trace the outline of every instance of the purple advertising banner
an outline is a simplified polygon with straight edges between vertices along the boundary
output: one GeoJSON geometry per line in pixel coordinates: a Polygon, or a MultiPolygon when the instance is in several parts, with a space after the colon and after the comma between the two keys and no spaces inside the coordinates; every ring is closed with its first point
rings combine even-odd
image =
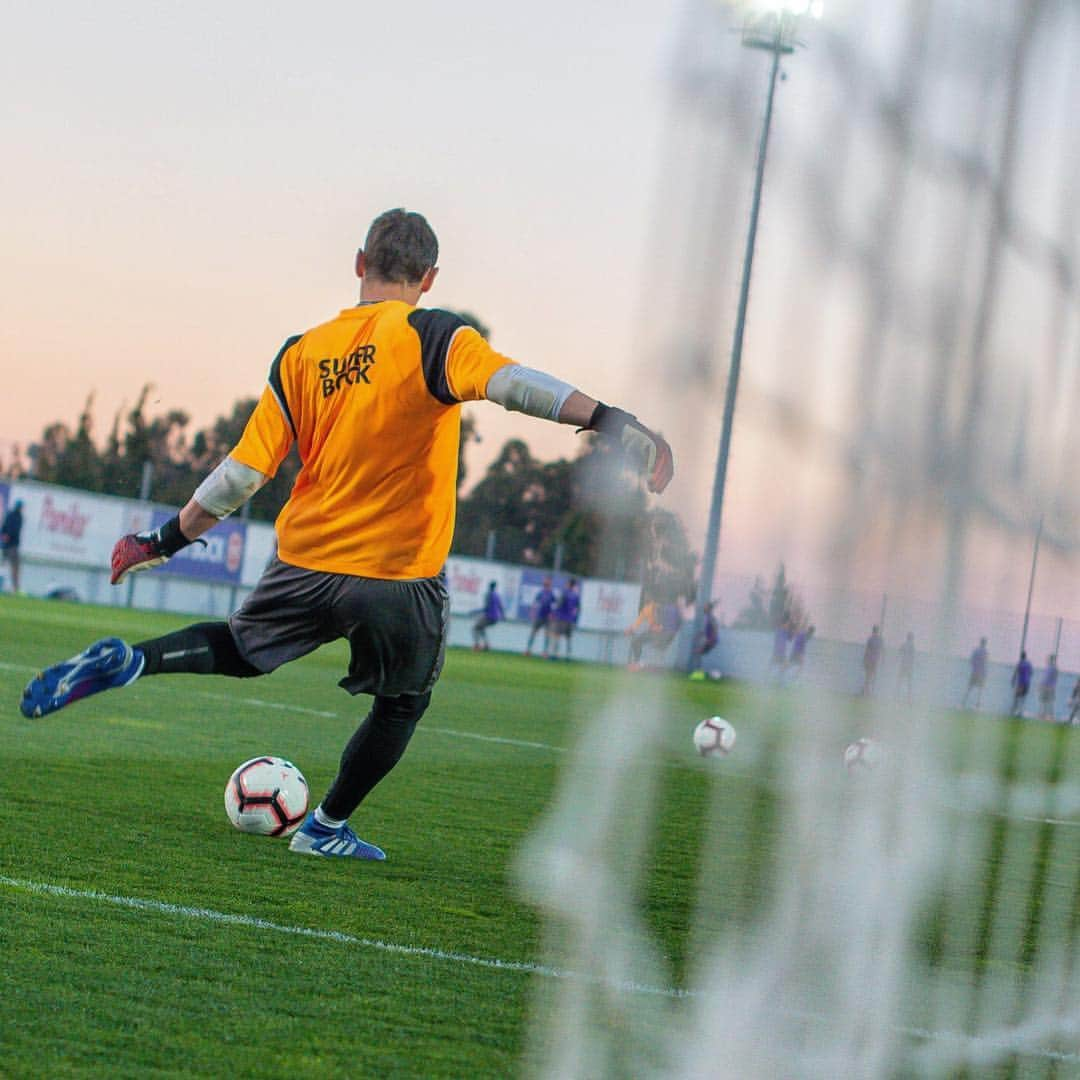
{"type": "MultiPolygon", "coordinates": [[[[202,538],[206,543],[205,547],[200,543],[195,543],[179,552],[168,561],[160,572],[209,581],[236,584],[240,584],[245,544],[246,524],[240,520],[233,521],[228,519],[215,526],[202,538]]],[[[154,510],[151,528],[156,528],[165,523],[172,515],[169,511],[154,510]]]]}

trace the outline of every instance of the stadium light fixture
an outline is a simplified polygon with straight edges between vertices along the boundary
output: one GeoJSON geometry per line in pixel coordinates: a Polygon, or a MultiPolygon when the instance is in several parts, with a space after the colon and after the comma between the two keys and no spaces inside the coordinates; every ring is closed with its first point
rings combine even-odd
{"type": "Polygon", "coordinates": [[[736,6],[742,20],[742,41],[744,46],[766,50],[772,54],[766,104],[758,145],[752,201],[726,391],[721,434],[701,567],[693,629],[689,644],[687,666],[692,669],[694,662],[694,648],[703,630],[705,609],[712,597],[736,397],[740,371],[750,285],[766,158],[781,57],[792,52],[799,44],[795,35],[804,17],[819,19],[823,13],[823,0],[745,0],[736,6]]]}

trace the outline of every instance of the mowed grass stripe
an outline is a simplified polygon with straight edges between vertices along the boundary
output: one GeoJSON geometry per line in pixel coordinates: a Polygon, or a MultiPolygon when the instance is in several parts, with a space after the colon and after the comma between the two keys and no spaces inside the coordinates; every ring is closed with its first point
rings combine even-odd
{"type": "Polygon", "coordinates": [[[326,929],[287,925],[262,918],[144,898],[114,895],[93,890],[83,890],[0,875],[0,885],[38,895],[83,900],[181,918],[209,922],[345,944],[404,956],[431,959],[483,968],[561,979],[571,979],[603,985],[626,992],[677,998],[693,996],[692,992],[677,988],[652,986],[634,982],[606,980],[582,973],[535,963],[474,956],[433,947],[403,945],[326,929]]]}

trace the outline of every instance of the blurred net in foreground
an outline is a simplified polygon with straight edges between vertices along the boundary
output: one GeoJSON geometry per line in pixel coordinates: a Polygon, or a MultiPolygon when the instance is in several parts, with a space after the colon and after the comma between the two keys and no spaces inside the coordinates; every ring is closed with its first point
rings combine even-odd
{"type": "MultiPolygon", "coordinates": [[[[802,33],[807,48],[784,60],[767,172],[718,569],[749,549],[800,562],[823,597],[864,589],[922,601],[930,685],[941,679],[963,607],[1015,610],[1024,593],[1035,523],[1044,518],[1050,590],[1065,594],[1080,542],[1080,488],[1071,477],[1080,433],[1080,319],[1076,284],[1080,74],[1080,9],[1065,0],[885,0],[873,5],[836,3],[802,33]]],[[[688,741],[684,706],[657,680],[626,682],[622,695],[599,711],[581,689],[588,727],[555,807],[524,855],[526,888],[548,913],[552,961],[586,977],[551,984],[534,1025],[535,1065],[546,1076],[644,1075],[721,1077],[1056,1076],[1080,1075],[1080,740],[1070,728],[944,715],[886,700],[760,687],[740,699],[738,755],[711,774],[688,963],[680,981],[667,967],[641,916],[662,817],[658,793],[681,782],[664,747],[688,741]],[[860,783],[838,769],[839,751],[855,734],[876,736],[887,749],[884,763],[860,783]]],[[[701,1],[688,7],[673,60],[674,95],[648,267],[650,366],[660,426],[679,432],[677,499],[694,506],[710,488],[767,71],[762,54],[740,47],[737,12],[701,1]]]]}

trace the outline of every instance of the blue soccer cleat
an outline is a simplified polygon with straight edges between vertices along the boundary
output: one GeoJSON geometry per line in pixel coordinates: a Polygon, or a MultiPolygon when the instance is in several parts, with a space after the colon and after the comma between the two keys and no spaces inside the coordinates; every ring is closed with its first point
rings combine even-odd
{"type": "Polygon", "coordinates": [[[293,835],[289,846],[291,851],[326,857],[348,857],[380,861],[387,857],[381,849],[362,840],[345,824],[336,829],[322,825],[311,812],[293,835]]]}
{"type": "Polygon", "coordinates": [[[138,678],[145,664],[144,655],[120,639],[106,638],[93,644],[75,657],[47,668],[28,684],[24,691],[20,706],[23,715],[29,718],[41,717],[58,710],[78,700],[107,689],[127,686],[138,678]]]}

